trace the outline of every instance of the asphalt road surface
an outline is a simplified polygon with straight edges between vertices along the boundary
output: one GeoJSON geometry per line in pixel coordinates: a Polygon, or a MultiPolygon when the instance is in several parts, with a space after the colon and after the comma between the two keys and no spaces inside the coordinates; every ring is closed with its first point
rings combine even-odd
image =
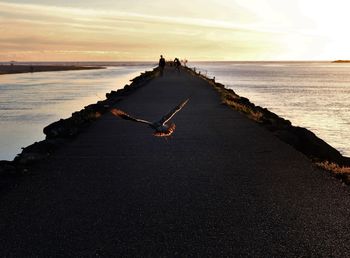
{"type": "Polygon", "coordinates": [[[0,257],[9,257],[213,257],[350,257],[350,201],[349,188],[333,177],[315,168],[307,158],[241,114],[221,104],[218,94],[206,82],[183,71],[178,73],[168,68],[163,77],[155,79],[119,103],[117,107],[131,114],[145,119],[156,120],[180,102],[189,97],[191,101],[172,119],[176,124],[176,131],[169,139],[154,137],[151,129],[144,125],[120,119],[109,114],[103,116],[74,140],[59,150],[11,188],[0,195],[0,257]]]}

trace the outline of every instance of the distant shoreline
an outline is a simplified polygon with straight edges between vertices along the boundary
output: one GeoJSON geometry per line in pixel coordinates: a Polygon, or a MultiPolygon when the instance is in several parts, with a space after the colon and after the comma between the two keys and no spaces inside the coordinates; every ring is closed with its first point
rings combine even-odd
{"type": "Polygon", "coordinates": [[[350,60],[336,60],[331,63],[350,63],[350,60]]]}
{"type": "Polygon", "coordinates": [[[105,69],[105,67],[97,66],[85,66],[63,65],[22,65],[14,64],[12,65],[0,65],[0,75],[9,74],[27,73],[42,72],[62,71],[79,70],[103,69],[105,69]]]}

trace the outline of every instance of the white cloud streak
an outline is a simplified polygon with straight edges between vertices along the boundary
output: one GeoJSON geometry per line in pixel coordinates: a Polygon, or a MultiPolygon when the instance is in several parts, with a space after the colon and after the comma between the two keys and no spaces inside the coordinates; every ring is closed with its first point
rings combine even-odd
{"type": "MultiPolygon", "coordinates": [[[[44,50],[46,55],[65,55],[70,58],[85,59],[84,54],[95,52],[107,59],[111,56],[116,59],[117,53],[129,53],[142,59],[151,59],[160,52],[179,55],[183,54],[191,55],[196,59],[206,58],[212,54],[212,59],[254,59],[258,56],[277,58],[286,46],[286,39],[292,39],[301,47],[299,56],[303,56],[310,47],[304,46],[314,36],[309,28],[300,28],[299,24],[287,22],[276,23],[275,17],[260,17],[265,14],[259,10],[258,0],[251,0],[257,4],[246,20],[241,14],[242,19],[228,18],[227,12],[221,20],[211,15],[204,19],[205,13],[201,16],[171,15],[167,16],[158,12],[144,12],[132,11],[101,10],[85,8],[66,7],[35,4],[19,4],[0,1],[0,31],[3,35],[0,47],[3,51],[7,51],[6,56],[16,51],[26,53],[26,58],[30,58],[31,51],[44,50]],[[254,12],[256,16],[254,21],[254,12]]],[[[242,0],[233,0],[234,3],[241,4],[235,10],[246,10],[249,6],[242,0]]],[[[220,7],[224,8],[231,5],[231,1],[223,0],[220,7]]],[[[274,11],[266,8],[267,15],[272,16],[274,11]]],[[[264,2],[277,0],[261,0],[264,2]]],[[[313,47],[316,52],[317,47],[313,47]]]]}

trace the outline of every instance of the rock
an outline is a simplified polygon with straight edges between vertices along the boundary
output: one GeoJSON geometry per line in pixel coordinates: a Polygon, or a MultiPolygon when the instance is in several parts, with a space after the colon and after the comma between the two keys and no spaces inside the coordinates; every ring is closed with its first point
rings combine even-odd
{"type": "Polygon", "coordinates": [[[45,134],[48,139],[53,138],[57,138],[61,137],[64,138],[68,138],[73,136],[77,134],[79,130],[74,121],[76,121],[76,122],[80,120],[80,115],[76,114],[73,119],[69,118],[64,120],[62,119],[49,125],[43,129],[44,134],[45,134]]]}
{"type": "Polygon", "coordinates": [[[22,153],[44,153],[44,154],[52,152],[52,150],[56,148],[58,144],[57,143],[56,141],[44,140],[45,141],[36,142],[33,144],[28,146],[23,149],[22,153]]]}
{"type": "Polygon", "coordinates": [[[346,184],[350,185],[350,175],[348,174],[344,174],[342,180],[343,178],[343,180],[346,184]]]}
{"type": "Polygon", "coordinates": [[[335,177],[343,181],[345,184],[350,185],[350,174],[338,174],[334,175],[337,176],[335,177]]]}
{"type": "Polygon", "coordinates": [[[14,160],[15,163],[22,166],[25,165],[30,165],[37,162],[42,160],[46,158],[49,154],[47,153],[32,153],[30,152],[24,153],[23,152],[17,156],[14,160]]]}
{"type": "Polygon", "coordinates": [[[111,91],[110,93],[106,93],[106,98],[108,99],[112,99],[116,97],[118,97],[118,95],[117,91],[111,91]]]}
{"type": "Polygon", "coordinates": [[[97,102],[99,103],[88,105],[90,106],[85,107],[85,110],[82,112],[89,112],[91,113],[90,116],[92,115],[92,116],[96,114],[97,113],[103,114],[104,113],[109,110],[105,107],[105,102],[101,101],[97,102]]]}
{"type": "Polygon", "coordinates": [[[13,162],[11,161],[1,160],[0,163],[0,175],[8,175],[15,174],[16,172],[16,168],[13,162]]]}
{"type": "Polygon", "coordinates": [[[295,146],[297,150],[301,151],[309,157],[318,161],[323,161],[325,160],[338,163],[342,161],[343,158],[339,151],[334,148],[321,139],[317,137],[314,133],[304,128],[298,127],[291,127],[291,131],[294,135],[298,137],[299,141],[299,144],[295,146]]]}
{"type": "Polygon", "coordinates": [[[291,132],[288,130],[277,130],[273,132],[274,135],[284,142],[285,142],[294,147],[298,146],[300,145],[299,138],[291,132]]]}

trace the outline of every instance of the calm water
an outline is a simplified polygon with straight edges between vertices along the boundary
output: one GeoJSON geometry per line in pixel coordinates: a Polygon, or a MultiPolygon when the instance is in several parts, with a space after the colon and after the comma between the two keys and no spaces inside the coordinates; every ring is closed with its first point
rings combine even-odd
{"type": "Polygon", "coordinates": [[[21,147],[26,147],[34,142],[46,138],[42,132],[43,128],[49,124],[62,118],[70,117],[72,112],[80,110],[89,104],[105,99],[105,93],[121,88],[132,79],[141,73],[154,67],[154,63],[124,63],[122,64],[112,64],[108,69],[98,70],[68,71],[18,74],[8,75],[0,75],[0,159],[12,160],[16,155],[21,152],[21,147]]]}
{"type": "Polygon", "coordinates": [[[350,156],[350,64],[346,63],[339,64],[326,62],[216,62],[212,63],[206,62],[188,64],[191,67],[196,67],[211,78],[215,76],[217,81],[223,83],[227,87],[233,89],[239,95],[249,98],[255,104],[265,107],[283,117],[291,121],[294,125],[308,128],[321,138],[337,149],[345,156],[350,156]]]}

